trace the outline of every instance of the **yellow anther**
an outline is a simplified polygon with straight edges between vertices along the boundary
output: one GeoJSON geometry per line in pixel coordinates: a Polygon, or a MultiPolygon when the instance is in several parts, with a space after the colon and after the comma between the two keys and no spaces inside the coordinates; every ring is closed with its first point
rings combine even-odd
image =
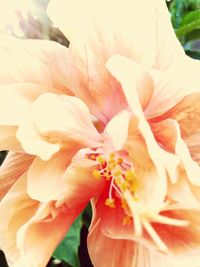
{"type": "Polygon", "coordinates": [[[99,171],[95,169],[94,169],[92,173],[92,174],[96,179],[100,179],[101,178],[101,174],[100,171],[99,171]]]}
{"type": "Polygon", "coordinates": [[[112,170],[116,168],[117,164],[115,161],[111,161],[113,162],[109,162],[109,169],[112,170]]]}
{"type": "Polygon", "coordinates": [[[129,182],[133,181],[136,177],[134,172],[131,170],[127,170],[125,173],[125,179],[129,182]]]}
{"type": "Polygon", "coordinates": [[[130,225],[132,221],[132,218],[131,217],[127,215],[127,216],[124,217],[123,221],[123,225],[130,225]]]}
{"type": "Polygon", "coordinates": [[[117,170],[113,172],[113,176],[117,177],[118,176],[122,175],[122,173],[121,169],[117,169],[117,170]]]}
{"type": "Polygon", "coordinates": [[[116,207],[115,204],[115,200],[111,198],[107,198],[105,202],[105,205],[110,207],[111,208],[115,208],[116,207]]]}
{"type": "Polygon", "coordinates": [[[101,164],[104,164],[105,163],[105,159],[100,155],[95,159],[101,164]]]}
{"type": "Polygon", "coordinates": [[[137,187],[137,183],[132,183],[129,187],[130,192],[133,193],[135,192],[138,186],[137,187]]]}
{"type": "Polygon", "coordinates": [[[120,187],[122,191],[125,191],[129,186],[129,184],[125,181],[123,182],[122,182],[120,187]]]}
{"type": "Polygon", "coordinates": [[[118,158],[117,162],[119,165],[123,163],[123,159],[122,158],[118,158]]]}
{"type": "Polygon", "coordinates": [[[114,160],[115,156],[115,155],[116,154],[112,153],[111,152],[109,160],[114,160]]]}
{"type": "Polygon", "coordinates": [[[126,199],[121,199],[121,206],[124,210],[125,209],[127,208],[127,204],[125,200],[126,199]]]}

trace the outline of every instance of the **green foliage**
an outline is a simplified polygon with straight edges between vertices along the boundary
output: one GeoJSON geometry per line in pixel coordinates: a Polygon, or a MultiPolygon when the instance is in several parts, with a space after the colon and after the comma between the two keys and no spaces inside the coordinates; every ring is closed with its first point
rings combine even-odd
{"type": "Polygon", "coordinates": [[[172,23],[175,30],[176,34],[183,46],[189,56],[199,59],[200,47],[200,0],[173,0],[170,5],[169,9],[170,9],[172,23]]]}
{"type": "MultiPolygon", "coordinates": [[[[188,40],[187,36],[190,32],[190,41],[193,38],[197,39],[195,38],[199,35],[191,35],[191,33],[192,33],[197,30],[200,30],[200,9],[197,9],[199,10],[189,12],[189,13],[184,16],[183,17],[180,23],[180,27],[176,30],[176,34],[179,39],[183,37],[185,37],[185,40],[188,40]]],[[[197,33],[200,31],[196,32],[197,33]]]]}

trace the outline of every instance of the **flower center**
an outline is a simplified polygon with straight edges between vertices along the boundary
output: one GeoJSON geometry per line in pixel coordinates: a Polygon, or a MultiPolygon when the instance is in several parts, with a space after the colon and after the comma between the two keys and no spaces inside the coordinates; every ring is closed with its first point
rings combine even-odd
{"type": "Polygon", "coordinates": [[[138,187],[137,178],[133,168],[131,164],[128,160],[118,156],[113,153],[112,152],[107,160],[102,154],[89,154],[88,158],[97,162],[98,162],[97,168],[93,170],[93,176],[97,179],[106,179],[109,183],[109,190],[108,197],[105,201],[105,205],[111,208],[116,208],[116,196],[121,200],[121,206],[124,210],[125,215],[123,221],[124,226],[131,223],[134,217],[132,207],[132,201],[137,200],[136,193],[138,187]]]}
{"type": "Polygon", "coordinates": [[[151,222],[155,222],[163,224],[167,224],[173,226],[184,227],[188,225],[188,221],[182,220],[166,217],[160,214],[138,213],[138,196],[139,180],[130,161],[125,157],[121,157],[117,154],[111,153],[107,159],[102,153],[94,153],[86,155],[89,159],[97,162],[97,167],[93,171],[93,175],[95,179],[105,179],[109,184],[108,198],[105,201],[105,205],[111,208],[115,208],[118,204],[120,199],[121,203],[121,206],[124,211],[123,225],[133,224],[134,228],[134,232],[136,236],[141,236],[143,232],[144,227],[161,252],[162,251],[167,251],[167,247],[155,230],[151,223],[151,222]]]}

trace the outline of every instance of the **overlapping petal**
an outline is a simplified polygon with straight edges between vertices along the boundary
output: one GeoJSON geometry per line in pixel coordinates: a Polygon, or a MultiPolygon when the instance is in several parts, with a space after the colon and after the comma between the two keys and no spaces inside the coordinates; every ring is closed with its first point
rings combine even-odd
{"type": "Polygon", "coordinates": [[[101,142],[101,137],[100,135],[93,125],[91,116],[85,104],[79,99],[75,97],[62,95],[51,94],[49,93],[41,96],[35,101],[31,110],[28,118],[21,124],[17,133],[17,136],[21,143],[24,150],[32,154],[37,155],[44,160],[50,159],[53,154],[57,152],[62,148],[69,149],[77,149],[83,146],[98,146],[101,142]]]}
{"type": "Polygon", "coordinates": [[[116,267],[125,266],[130,267],[135,266],[136,258],[134,257],[135,255],[135,245],[133,241],[120,239],[118,240],[107,237],[102,233],[101,226],[101,221],[100,219],[91,227],[90,232],[88,238],[88,248],[91,259],[95,267],[116,267]]]}
{"type": "Polygon", "coordinates": [[[200,83],[199,71],[200,65],[199,61],[192,59],[185,56],[181,57],[176,65],[171,65],[167,71],[156,70],[154,69],[150,71],[151,74],[154,81],[154,90],[152,98],[145,112],[146,116],[150,119],[155,121],[159,120],[159,116],[166,117],[165,113],[169,114],[175,112],[179,109],[184,106],[184,111],[191,101],[192,94],[199,93],[200,83]],[[173,107],[177,105],[177,109],[173,107]],[[183,99],[186,97],[185,101],[183,99]],[[188,102],[186,105],[186,101],[188,102]],[[178,103],[182,102],[182,104],[178,103]],[[190,73],[190,75],[187,74],[190,73]]]}
{"type": "Polygon", "coordinates": [[[33,156],[24,153],[14,152],[9,152],[0,168],[0,199],[2,199],[12,186],[20,177],[23,173],[27,171],[33,160],[33,156]]]}
{"type": "Polygon", "coordinates": [[[20,266],[20,264],[25,264],[25,266],[37,267],[38,266],[46,266],[52,254],[59,243],[64,237],[67,231],[76,217],[80,213],[80,209],[71,212],[66,209],[59,208],[55,208],[55,204],[53,202],[49,202],[41,205],[29,221],[21,227],[17,234],[17,246],[20,252],[20,257],[18,262],[16,262],[16,266],[20,266]],[[41,243],[43,245],[41,248],[41,243]]]}
{"type": "Polygon", "coordinates": [[[69,208],[74,208],[79,206],[83,203],[88,204],[89,200],[96,196],[100,195],[105,187],[105,181],[102,179],[98,179],[93,176],[93,170],[96,165],[90,160],[84,158],[84,149],[74,157],[65,174],[64,177],[65,189],[64,187],[63,194],[64,198],[62,200],[62,196],[60,196],[60,202],[64,201],[69,208]]]}
{"type": "Polygon", "coordinates": [[[149,156],[155,167],[158,174],[157,178],[160,184],[159,189],[154,200],[151,204],[155,207],[160,205],[164,199],[166,192],[166,172],[165,168],[168,166],[164,166],[164,159],[165,161],[167,156],[165,151],[160,148],[157,144],[149,125],[145,118],[138,96],[137,88],[138,82],[137,84],[138,79],[143,84],[143,79],[146,86],[146,90],[148,90],[148,83],[146,83],[144,72],[141,68],[132,61],[124,57],[120,56],[115,56],[109,60],[107,64],[107,67],[111,72],[121,83],[129,105],[134,115],[138,121],[138,127],[139,131],[143,137],[148,151],[149,156]]]}
{"type": "Polygon", "coordinates": [[[0,87],[0,121],[1,125],[8,126],[19,126],[20,122],[24,119],[25,115],[30,110],[32,102],[40,95],[49,91],[57,91],[53,89],[53,88],[37,84],[25,83],[14,83],[10,84],[2,85],[0,87]]]}
{"type": "Polygon", "coordinates": [[[24,174],[14,185],[6,195],[1,202],[0,207],[0,218],[1,216],[0,225],[0,243],[1,249],[3,249],[7,256],[9,261],[9,265],[15,264],[19,260],[20,254],[16,244],[16,236],[18,231],[21,226],[25,223],[33,216],[35,212],[38,207],[38,202],[33,200],[28,197],[26,190],[26,174],[24,174]]]}
{"type": "Polygon", "coordinates": [[[0,126],[1,135],[0,136],[0,149],[1,151],[6,150],[23,151],[23,150],[19,141],[17,140],[16,135],[17,127],[15,126],[0,126]]]}
{"type": "Polygon", "coordinates": [[[44,161],[37,157],[35,159],[31,165],[28,171],[28,175],[27,191],[31,198],[35,199],[39,201],[44,202],[58,199],[63,193],[63,189],[66,185],[64,182],[64,174],[71,159],[72,155],[67,151],[55,154],[50,160],[44,161]]]}
{"type": "Polygon", "coordinates": [[[1,68],[0,75],[0,79],[1,83],[29,83],[42,84],[47,86],[54,87],[66,93],[70,93],[67,87],[67,79],[68,53],[68,49],[65,47],[57,43],[52,41],[40,40],[22,40],[9,36],[1,34],[0,37],[1,44],[0,45],[0,51],[3,64],[1,68]]]}

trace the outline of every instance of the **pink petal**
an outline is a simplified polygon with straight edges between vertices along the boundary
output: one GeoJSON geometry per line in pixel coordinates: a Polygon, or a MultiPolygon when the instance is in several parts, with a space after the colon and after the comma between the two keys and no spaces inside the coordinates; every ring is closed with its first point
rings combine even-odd
{"type": "Polygon", "coordinates": [[[67,169],[67,170],[64,177],[65,186],[63,189],[63,194],[60,198],[60,203],[65,202],[68,207],[71,208],[75,208],[80,205],[83,204],[87,204],[92,197],[96,197],[97,196],[101,193],[105,186],[105,181],[102,179],[98,179],[93,176],[93,171],[95,167],[93,163],[89,160],[81,158],[80,159],[78,154],[73,158],[72,162],[67,169]]]}
{"type": "Polygon", "coordinates": [[[182,255],[193,252],[194,251],[199,248],[200,238],[199,230],[198,229],[200,214],[200,208],[196,209],[196,208],[190,210],[186,208],[187,209],[180,209],[180,211],[177,207],[177,210],[166,211],[161,214],[165,216],[165,217],[177,219],[185,220],[189,222],[188,226],[183,226],[185,227],[167,225],[167,224],[152,223],[152,225],[157,233],[161,238],[163,241],[167,246],[169,248],[170,254],[174,255],[178,255],[182,254],[182,255]]]}
{"type": "Polygon", "coordinates": [[[125,240],[121,239],[112,239],[104,235],[101,229],[101,220],[98,220],[95,225],[93,225],[91,229],[88,238],[88,248],[90,257],[94,266],[97,267],[120,267],[122,266],[131,267],[136,265],[133,265],[136,260],[135,257],[135,245],[133,241],[125,240]]]}
{"type": "Polygon", "coordinates": [[[50,16],[55,21],[53,22],[64,31],[71,42],[70,50],[72,51],[72,64],[70,64],[69,71],[75,65],[74,72],[79,79],[74,82],[75,78],[70,84],[70,87],[76,95],[80,97],[89,106],[92,113],[102,120],[105,124],[117,113],[126,107],[126,102],[119,84],[108,72],[104,66],[109,57],[116,53],[120,53],[133,59],[138,62],[144,63],[145,66],[153,66],[155,58],[155,50],[156,42],[154,36],[154,20],[151,19],[155,16],[155,11],[151,3],[145,2],[145,6],[149,8],[147,13],[143,14],[148,23],[141,22],[140,29],[136,26],[141,18],[139,14],[140,11],[144,12],[143,7],[143,3],[127,0],[125,3],[121,1],[109,1],[109,5],[107,1],[86,1],[84,4],[77,1],[51,1],[48,9],[50,16]],[[123,20],[119,20],[123,9],[126,16],[123,20]],[[147,38],[149,47],[148,52],[145,45],[147,38]],[[144,25],[145,36],[141,34],[143,25],[144,25]],[[70,10],[68,16],[66,16],[66,10],[70,10]],[[77,74],[77,65],[80,70],[77,74]],[[73,50],[77,56],[73,56],[73,50]],[[112,101],[112,106],[109,105],[110,101],[112,101]],[[112,13],[112,20],[109,18],[112,13]],[[80,20],[74,18],[78,16],[80,20]],[[85,10],[83,13],[81,10],[85,10]],[[102,43],[104,44],[102,49],[102,43]]]}
{"type": "Polygon", "coordinates": [[[24,172],[26,172],[33,160],[33,156],[32,156],[22,153],[9,152],[0,168],[0,198],[2,199],[4,196],[12,186],[20,177],[24,172]]]}

